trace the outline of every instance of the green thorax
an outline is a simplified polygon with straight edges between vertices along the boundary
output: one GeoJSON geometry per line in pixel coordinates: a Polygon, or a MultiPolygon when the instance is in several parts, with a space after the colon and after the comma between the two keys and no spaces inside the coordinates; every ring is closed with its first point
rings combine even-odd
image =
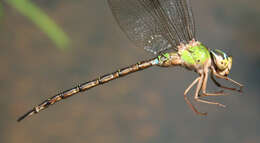
{"type": "Polygon", "coordinates": [[[211,58],[210,53],[210,51],[203,45],[200,42],[196,41],[190,41],[189,44],[181,44],[177,47],[179,51],[175,52],[164,53],[158,56],[156,60],[155,58],[154,64],[156,64],[163,67],[174,66],[181,65],[186,67],[189,69],[198,69],[204,67],[205,63],[211,58]]]}
{"type": "Polygon", "coordinates": [[[210,60],[210,53],[208,49],[205,46],[198,42],[197,44],[193,45],[185,45],[185,48],[181,50],[178,51],[179,55],[180,53],[181,58],[184,63],[184,65],[189,66],[196,66],[203,65],[209,58],[210,60]]]}

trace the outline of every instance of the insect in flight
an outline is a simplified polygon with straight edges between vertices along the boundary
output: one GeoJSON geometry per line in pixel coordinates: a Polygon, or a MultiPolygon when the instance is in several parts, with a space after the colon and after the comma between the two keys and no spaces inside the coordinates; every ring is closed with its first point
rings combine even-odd
{"type": "Polygon", "coordinates": [[[154,53],[157,56],[148,60],[139,62],[130,66],[81,84],[73,88],[60,93],[44,101],[40,104],[29,111],[17,120],[20,121],[27,117],[29,117],[47,108],[57,102],[76,94],[90,89],[96,86],[101,85],[110,81],[129,74],[138,71],[154,66],[167,67],[181,66],[194,71],[200,75],[188,86],[183,95],[186,102],[194,112],[200,115],[206,115],[207,113],[198,111],[191,103],[186,96],[190,89],[197,84],[194,96],[195,101],[211,104],[214,104],[225,108],[225,105],[199,98],[203,96],[214,96],[227,95],[222,91],[210,93],[206,91],[208,78],[209,74],[214,83],[220,88],[242,92],[243,85],[227,77],[230,71],[232,64],[232,57],[219,50],[210,50],[195,38],[195,24],[192,10],[190,0],[108,0],[108,3],[116,20],[121,28],[132,42],[138,47],[144,48],[146,51],[154,53]],[[217,82],[214,76],[218,78],[227,80],[240,87],[238,88],[232,88],[224,86],[217,82]]]}

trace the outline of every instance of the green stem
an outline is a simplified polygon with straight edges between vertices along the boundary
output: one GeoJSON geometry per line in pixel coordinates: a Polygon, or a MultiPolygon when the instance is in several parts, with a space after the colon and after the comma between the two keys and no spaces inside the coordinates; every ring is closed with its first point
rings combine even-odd
{"type": "Polygon", "coordinates": [[[69,39],[68,37],[60,27],[56,25],[54,21],[39,8],[34,4],[28,0],[6,0],[6,2],[16,9],[18,11],[23,15],[29,19],[36,25],[55,43],[57,47],[62,48],[63,48],[67,47],[69,43],[69,39]]]}

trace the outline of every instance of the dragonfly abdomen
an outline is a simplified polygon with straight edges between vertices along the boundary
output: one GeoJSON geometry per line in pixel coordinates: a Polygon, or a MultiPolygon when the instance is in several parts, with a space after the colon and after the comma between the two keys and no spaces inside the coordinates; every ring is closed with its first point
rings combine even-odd
{"type": "Polygon", "coordinates": [[[68,90],[62,92],[42,102],[42,103],[35,107],[19,118],[18,119],[17,121],[20,121],[27,117],[28,117],[39,112],[44,109],[48,108],[48,106],[56,103],[57,102],[72,96],[80,92],[82,92],[90,89],[99,85],[101,85],[108,82],[118,78],[121,77],[122,77],[131,73],[139,71],[158,64],[158,58],[154,58],[146,61],[139,62],[128,67],[123,68],[116,71],[112,73],[104,75],[96,79],[80,84],[77,86],[68,90]]]}

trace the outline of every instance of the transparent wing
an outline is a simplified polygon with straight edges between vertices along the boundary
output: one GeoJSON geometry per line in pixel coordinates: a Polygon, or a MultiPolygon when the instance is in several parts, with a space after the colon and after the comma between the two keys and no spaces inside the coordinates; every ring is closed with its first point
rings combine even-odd
{"type": "Polygon", "coordinates": [[[175,49],[181,42],[186,43],[195,38],[195,29],[192,11],[191,9],[189,0],[108,0],[112,12],[121,28],[126,34],[130,40],[134,42],[136,46],[144,48],[146,50],[156,54],[168,49],[175,49]]]}

